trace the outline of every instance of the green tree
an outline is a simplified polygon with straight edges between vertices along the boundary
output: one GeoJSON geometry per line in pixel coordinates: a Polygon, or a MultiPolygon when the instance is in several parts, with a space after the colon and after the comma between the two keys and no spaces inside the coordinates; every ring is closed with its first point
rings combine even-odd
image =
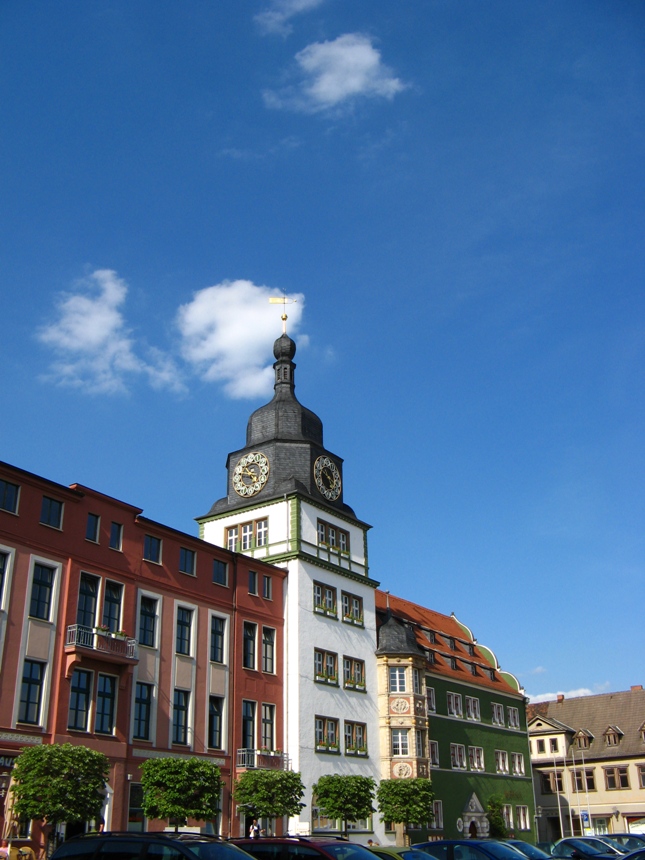
{"type": "Polygon", "coordinates": [[[149,759],[141,765],[141,783],[143,791],[143,810],[146,817],[154,819],[170,819],[174,820],[176,830],[190,818],[198,820],[209,820],[215,818],[219,811],[219,803],[222,781],[219,768],[211,762],[193,757],[189,759],[169,758],[149,759]]]}
{"type": "Polygon", "coordinates": [[[504,798],[500,795],[492,795],[488,798],[487,805],[487,816],[489,823],[489,836],[493,838],[503,839],[508,837],[508,831],[503,814],[504,798]]]}
{"type": "Polygon", "coordinates": [[[422,824],[429,821],[433,815],[433,808],[434,792],[429,778],[411,778],[387,779],[381,781],[377,790],[377,799],[381,820],[393,822],[397,825],[397,844],[405,844],[405,833],[409,824],[422,824]]]}
{"type": "Polygon", "coordinates": [[[84,746],[67,744],[47,744],[24,748],[16,760],[13,771],[14,813],[20,819],[37,819],[53,826],[50,836],[50,843],[53,838],[56,825],[60,822],[81,822],[99,819],[104,803],[109,761],[105,755],[84,746]]]}
{"type": "Polygon", "coordinates": [[[299,773],[290,771],[276,771],[259,769],[246,771],[235,782],[233,796],[238,805],[245,807],[248,815],[253,818],[279,818],[285,816],[294,816],[299,814],[304,805],[300,802],[304,792],[304,787],[299,773]]]}
{"type": "Polygon", "coordinates": [[[347,834],[347,823],[368,818],[374,810],[372,803],[374,798],[375,784],[373,778],[360,776],[335,774],[322,776],[313,787],[315,802],[324,815],[332,819],[340,819],[343,823],[343,833],[347,834]]]}

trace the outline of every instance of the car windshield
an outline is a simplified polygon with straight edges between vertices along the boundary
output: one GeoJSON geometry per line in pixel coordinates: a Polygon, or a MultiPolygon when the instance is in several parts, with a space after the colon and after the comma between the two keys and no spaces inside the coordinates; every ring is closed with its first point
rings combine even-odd
{"type": "Polygon", "coordinates": [[[590,855],[609,853],[609,847],[599,842],[596,844],[597,840],[583,841],[574,839],[565,844],[585,854],[590,855]],[[597,844],[603,847],[597,847],[597,844]]]}
{"type": "Polygon", "coordinates": [[[511,846],[524,854],[532,860],[542,860],[550,856],[537,847],[525,842],[510,842],[511,846]]]}
{"type": "Polygon", "coordinates": [[[374,860],[374,855],[370,850],[362,846],[347,842],[339,842],[337,843],[326,843],[320,846],[324,852],[336,858],[336,860],[374,860]]]}
{"type": "Polygon", "coordinates": [[[481,846],[485,851],[485,852],[498,860],[518,860],[518,850],[509,845],[492,841],[490,842],[486,842],[485,845],[481,846]]]}

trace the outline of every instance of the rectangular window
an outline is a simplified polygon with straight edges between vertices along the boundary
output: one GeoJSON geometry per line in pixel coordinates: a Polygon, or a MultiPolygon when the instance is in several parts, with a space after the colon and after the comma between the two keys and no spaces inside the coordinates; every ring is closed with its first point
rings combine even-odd
{"type": "Polygon", "coordinates": [[[99,578],[82,572],[80,578],[76,622],[77,624],[85,627],[92,628],[96,625],[96,619],[97,599],[99,583],[99,578]]]}
{"type": "Polygon", "coordinates": [[[248,523],[241,526],[241,551],[243,552],[248,550],[252,548],[253,528],[253,523],[248,523]]]}
{"type": "Polygon", "coordinates": [[[405,692],[406,688],[405,667],[391,667],[389,669],[389,693],[405,692]]]}
{"type": "Polygon", "coordinates": [[[224,655],[225,633],[226,623],[225,619],[217,616],[211,616],[210,658],[211,662],[224,663],[224,655]]]}
{"type": "Polygon", "coordinates": [[[484,750],[480,747],[469,746],[468,750],[469,760],[469,766],[472,771],[485,771],[484,758],[484,750]]]}
{"type": "Polygon", "coordinates": [[[18,505],[19,486],[4,480],[0,480],[0,509],[16,514],[18,505]]]}
{"type": "Polygon", "coordinates": [[[213,582],[220,585],[227,586],[228,582],[228,567],[227,563],[217,559],[213,559],[213,582]]]}
{"type": "Polygon", "coordinates": [[[508,760],[508,755],[507,751],[503,750],[495,750],[495,765],[497,773],[509,773],[508,760]]]}
{"type": "Polygon", "coordinates": [[[256,639],[257,625],[250,622],[244,622],[243,629],[243,667],[250,669],[256,669],[256,639]]]}
{"type": "Polygon", "coordinates": [[[513,818],[512,805],[508,804],[504,804],[502,808],[502,813],[504,820],[505,826],[509,831],[513,829],[513,818]]]}
{"type": "Polygon", "coordinates": [[[629,789],[629,784],[628,769],[625,765],[624,767],[615,767],[605,768],[605,785],[607,790],[616,790],[629,789]]]}
{"type": "Polygon", "coordinates": [[[473,720],[480,721],[480,702],[478,698],[466,696],[465,700],[466,706],[466,719],[473,720]]]}
{"type": "Polygon", "coordinates": [[[268,542],[268,519],[263,519],[255,522],[256,538],[256,547],[266,546],[268,542]]]}
{"type": "Polygon", "coordinates": [[[451,765],[452,769],[466,769],[466,754],[464,745],[460,744],[451,743],[450,747],[451,765]]]}
{"type": "Polygon", "coordinates": [[[208,747],[214,749],[222,749],[222,737],[223,707],[224,701],[222,697],[214,696],[209,696],[208,747]]]}
{"type": "Polygon", "coordinates": [[[503,705],[494,703],[492,705],[492,724],[497,725],[504,726],[504,710],[503,705]]]}
{"type": "MultiPolygon", "coordinates": [[[[639,778],[639,786],[641,789],[645,788],[645,765],[640,765],[637,767],[639,778]]],[[[589,790],[595,790],[595,783],[591,789],[589,790]]],[[[591,774],[593,781],[593,770],[591,774]]]]}
{"type": "Polygon", "coordinates": [[[367,755],[367,732],[366,725],[362,723],[358,723],[351,721],[345,721],[344,730],[345,728],[345,754],[350,755],[367,755]]]}
{"type": "Polygon", "coordinates": [[[328,752],[339,752],[339,727],[338,720],[331,718],[319,717],[315,717],[315,746],[317,751],[328,752]]]}
{"type": "Polygon", "coordinates": [[[524,756],[520,753],[512,753],[512,766],[514,775],[523,776],[525,773],[524,756]]]}
{"type": "Polygon", "coordinates": [[[268,673],[274,673],[275,639],[275,630],[267,627],[263,627],[262,648],[262,671],[268,673]]]}
{"type": "Polygon", "coordinates": [[[110,632],[115,633],[121,629],[121,615],[123,586],[119,583],[106,580],[103,607],[103,616],[102,621],[103,625],[109,628],[110,632]]]}
{"type": "Polygon", "coordinates": [[[275,747],[274,735],[275,719],[275,706],[272,704],[262,704],[262,723],[261,727],[262,735],[261,745],[264,750],[273,751],[275,747]]]}
{"type": "Polygon", "coordinates": [[[563,785],[562,772],[543,772],[540,774],[541,782],[541,794],[548,794],[561,793],[563,790],[563,785]]]}
{"type": "Polygon", "coordinates": [[[177,607],[176,637],[176,653],[182,655],[191,655],[191,645],[192,623],[193,610],[183,607],[177,607]]]}
{"type": "Polygon", "coordinates": [[[430,823],[430,829],[435,830],[442,830],[444,825],[443,822],[443,815],[442,800],[435,800],[433,803],[432,817],[430,823]]]}
{"type": "Polygon", "coordinates": [[[186,745],[188,742],[188,724],[190,691],[175,689],[174,693],[173,704],[172,743],[186,745]]]}
{"type": "Polygon", "coordinates": [[[156,637],[157,600],[146,596],[142,596],[140,602],[139,625],[139,644],[151,647],[155,647],[156,637]]]}
{"type": "Polygon", "coordinates": [[[269,575],[263,575],[263,591],[262,595],[264,599],[271,600],[272,598],[272,577],[269,575]]]}
{"type": "Polygon", "coordinates": [[[123,527],[121,523],[111,522],[109,547],[114,550],[121,551],[122,549],[123,527]]]}
{"type": "Polygon", "coordinates": [[[343,657],[343,676],[344,688],[365,690],[365,665],[364,661],[349,657],[343,657]]]}
{"type": "Polygon", "coordinates": [[[258,595],[258,576],[257,572],[253,571],[249,571],[249,581],[248,590],[249,594],[254,595],[258,595]]]}
{"type": "Polygon", "coordinates": [[[151,719],[153,695],[153,686],[150,684],[137,682],[135,688],[134,713],[134,721],[133,734],[134,738],[144,740],[150,740],[151,719]]]}
{"type": "Polygon", "coordinates": [[[432,713],[436,712],[436,705],[435,688],[428,686],[428,678],[426,678],[426,704],[428,712],[432,713]]]}
{"type": "Polygon", "coordinates": [[[339,528],[321,520],[318,520],[317,527],[318,543],[329,547],[342,553],[349,553],[349,533],[345,530],[339,528]]]}
{"type": "Polygon", "coordinates": [[[553,753],[557,753],[558,751],[558,739],[556,738],[550,738],[549,741],[550,752],[553,753]]]}
{"type": "Polygon", "coordinates": [[[96,705],[95,732],[103,734],[113,734],[114,730],[114,722],[116,695],[116,679],[114,676],[98,674],[96,705]]]}
{"type": "Polygon", "coordinates": [[[429,753],[430,763],[431,767],[439,767],[439,747],[438,742],[433,740],[429,740],[429,753]]]}
{"type": "Polygon", "coordinates": [[[542,754],[545,753],[545,740],[543,739],[537,739],[536,744],[536,749],[538,754],[542,754]]]}
{"type": "Polygon", "coordinates": [[[21,694],[19,706],[18,722],[36,725],[39,724],[46,664],[37,661],[25,659],[24,663],[21,687],[21,694]]]}
{"type": "Polygon", "coordinates": [[[58,500],[43,496],[42,500],[40,522],[41,523],[60,530],[62,525],[63,503],[58,500]]]}
{"type": "Polygon", "coordinates": [[[99,539],[100,518],[98,514],[88,513],[86,527],[86,532],[85,539],[91,542],[98,543],[99,539]]]}
{"type": "Polygon", "coordinates": [[[530,830],[529,808],[525,805],[516,805],[517,829],[521,831],[526,831],[530,830]]]}
{"type": "Polygon", "coordinates": [[[195,568],[196,554],[193,550],[181,547],[180,551],[179,568],[180,572],[193,576],[195,575],[195,568]]]}
{"type": "Polygon", "coordinates": [[[330,616],[336,617],[337,612],[336,603],[336,589],[320,583],[313,583],[314,610],[330,616]]]}
{"type": "Polygon", "coordinates": [[[7,572],[9,555],[6,553],[0,552],[0,607],[2,607],[3,596],[4,590],[4,586],[5,576],[7,572]]]}
{"type": "MultiPolygon", "coordinates": [[[[572,773],[572,787],[575,792],[592,791],[596,791],[594,769],[592,768],[582,770],[577,770],[572,773]]],[[[645,787],[643,784],[641,787],[645,787]]]]}
{"type": "Polygon", "coordinates": [[[421,683],[419,669],[413,667],[412,671],[413,687],[413,692],[416,694],[420,694],[421,690],[421,683]]]}
{"type": "Polygon", "coordinates": [[[51,606],[55,569],[47,566],[36,563],[34,566],[29,613],[31,617],[49,621],[50,619],[51,606]]]}
{"type": "Polygon", "coordinates": [[[338,658],[336,653],[324,651],[319,649],[314,649],[314,680],[318,682],[330,683],[334,685],[338,683],[338,658]]]}
{"type": "Polygon", "coordinates": [[[425,758],[425,731],[417,729],[415,732],[415,753],[417,758],[425,758]]]}
{"type": "Polygon", "coordinates": [[[77,669],[73,671],[70,686],[70,699],[68,717],[68,728],[72,730],[83,731],[87,731],[91,693],[91,684],[92,672],[77,669]]]}
{"type": "Polygon", "coordinates": [[[391,740],[392,756],[409,756],[408,733],[408,729],[391,729],[391,740]]]}
{"type": "Polygon", "coordinates": [[[342,591],[341,597],[343,621],[361,625],[363,624],[363,603],[362,598],[342,591]]]}
{"type": "Polygon", "coordinates": [[[161,561],[161,552],[162,542],[160,538],[149,535],[145,535],[144,540],[144,552],[143,559],[160,565],[161,561]]]}
{"type": "Polygon", "coordinates": [[[256,745],[255,738],[256,716],[256,703],[252,701],[243,700],[242,707],[242,747],[245,749],[255,749],[256,745]]]}
{"type": "Polygon", "coordinates": [[[447,695],[447,711],[448,715],[459,717],[463,717],[462,702],[462,696],[459,694],[448,692],[447,695]]]}
{"type": "Polygon", "coordinates": [[[237,551],[237,540],[238,530],[237,525],[236,527],[228,528],[226,531],[226,543],[227,549],[233,552],[237,551]]]}
{"type": "Polygon", "coordinates": [[[512,728],[519,728],[520,724],[519,709],[515,707],[508,707],[508,726],[512,728]]]}

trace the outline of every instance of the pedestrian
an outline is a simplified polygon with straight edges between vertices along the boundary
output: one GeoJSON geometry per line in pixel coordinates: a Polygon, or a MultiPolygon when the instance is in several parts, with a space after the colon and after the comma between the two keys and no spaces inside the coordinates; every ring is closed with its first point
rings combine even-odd
{"type": "Polygon", "coordinates": [[[254,839],[259,839],[261,831],[257,819],[253,819],[252,823],[249,829],[249,838],[254,839]]]}
{"type": "Polygon", "coordinates": [[[8,843],[6,839],[2,839],[0,843],[0,860],[9,860],[10,856],[10,848],[8,843]]]}

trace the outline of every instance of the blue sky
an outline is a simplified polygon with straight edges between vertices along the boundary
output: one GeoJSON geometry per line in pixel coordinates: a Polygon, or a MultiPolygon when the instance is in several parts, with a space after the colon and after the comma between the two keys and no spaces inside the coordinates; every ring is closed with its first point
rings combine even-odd
{"type": "Polygon", "coordinates": [[[393,592],[461,619],[533,695],[625,689],[642,681],[644,570],[644,421],[645,5],[639,0],[544,0],[538,3],[488,0],[70,0],[5,0],[0,7],[0,226],[2,459],[62,483],[80,482],[143,508],[147,516],[194,534],[194,519],[225,493],[225,455],[244,444],[247,415],[270,397],[272,342],[280,333],[280,310],[267,297],[289,295],[289,329],[297,343],[297,395],[324,421],[326,446],[344,460],[345,500],[370,524],[370,574],[393,592]]]}

